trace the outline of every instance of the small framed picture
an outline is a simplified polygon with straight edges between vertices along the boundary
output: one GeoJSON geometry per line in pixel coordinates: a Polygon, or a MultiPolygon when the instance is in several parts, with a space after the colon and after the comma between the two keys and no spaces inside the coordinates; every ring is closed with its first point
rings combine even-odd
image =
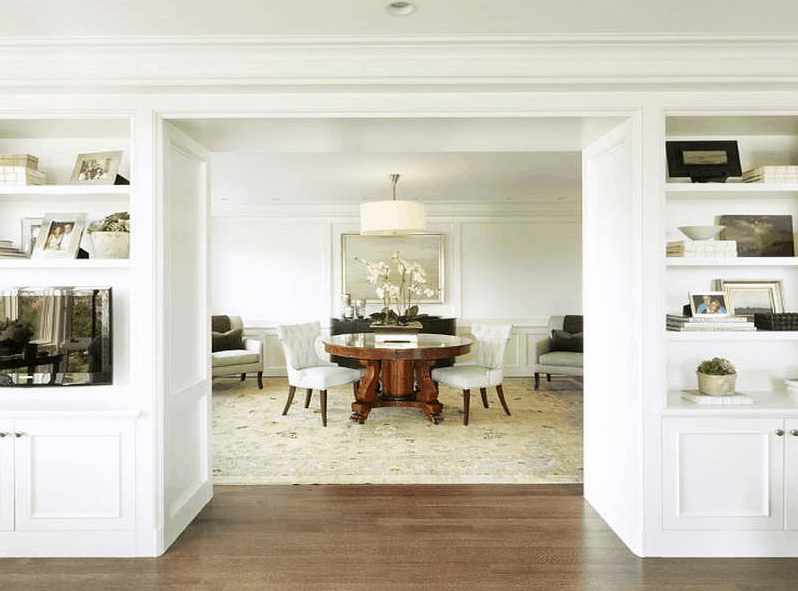
{"type": "Polygon", "coordinates": [[[21,232],[20,249],[29,256],[32,254],[40,228],[42,222],[42,218],[21,218],[21,232]]]}
{"type": "Polygon", "coordinates": [[[32,254],[32,258],[76,258],[85,224],[86,213],[47,213],[42,220],[32,254]]]}
{"type": "Polygon", "coordinates": [[[666,152],[668,167],[668,176],[673,178],[680,177],[688,177],[694,182],[725,182],[727,178],[742,176],[741,166],[737,142],[733,141],[666,141],[666,152]]]}
{"type": "Polygon", "coordinates": [[[113,185],[115,184],[122,158],[123,150],[115,151],[92,153],[79,154],[75,164],[70,182],[72,184],[90,184],[113,185]]]}
{"type": "Polygon", "coordinates": [[[717,288],[722,290],[726,296],[726,300],[730,314],[745,316],[752,320],[755,313],[784,313],[783,294],[783,282],[777,279],[769,280],[765,279],[753,280],[732,280],[720,279],[716,281],[717,288]]]}
{"type": "Polygon", "coordinates": [[[715,291],[711,292],[689,292],[689,298],[692,315],[697,316],[703,315],[724,316],[729,315],[725,294],[721,291],[715,291]]]}

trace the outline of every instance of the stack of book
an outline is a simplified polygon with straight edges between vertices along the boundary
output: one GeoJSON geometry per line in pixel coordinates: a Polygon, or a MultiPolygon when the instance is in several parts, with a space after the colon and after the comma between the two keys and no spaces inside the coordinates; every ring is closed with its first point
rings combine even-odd
{"type": "Polygon", "coordinates": [[[667,244],[666,257],[672,257],[695,258],[733,258],[737,257],[737,240],[683,240],[681,241],[669,241],[667,244]]]}
{"type": "Polygon", "coordinates": [[[783,166],[769,165],[767,166],[762,166],[747,170],[743,174],[743,182],[753,183],[754,182],[777,183],[798,183],[798,166],[783,166]]]}
{"type": "Polygon", "coordinates": [[[745,394],[737,393],[729,395],[713,396],[700,393],[698,390],[681,391],[681,397],[697,404],[704,405],[748,405],[753,404],[753,398],[745,394]]]}
{"type": "Polygon", "coordinates": [[[4,155],[0,154],[0,184],[13,185],[41,185],[46,183],[46,174],[38,170],[38,158],[27,154],[17,155],[4,155]]]}
{"type": "Polygon", "coordinates": [[[28,255],[19,249],[14,246],[10,240],[4,240],[0,239],[0,258],[27,258],[28,255]]]}
{"type": "Polygon", "coordinates": [[[666,329],[669,331],[756,331],[755,325],[744,316],[719,315],[684,316],[667,314],[666,319],[666,329]]]}

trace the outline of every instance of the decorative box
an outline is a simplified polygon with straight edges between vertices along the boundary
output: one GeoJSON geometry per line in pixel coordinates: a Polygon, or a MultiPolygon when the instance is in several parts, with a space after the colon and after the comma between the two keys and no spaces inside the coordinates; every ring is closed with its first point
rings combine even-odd
{"type": "Polygon", "coordinates": [[[762,330],[772,330],[777,331],[798,330],[798,313],[756,313],[754,316],[754,323],[757,329],[762,330]]]}

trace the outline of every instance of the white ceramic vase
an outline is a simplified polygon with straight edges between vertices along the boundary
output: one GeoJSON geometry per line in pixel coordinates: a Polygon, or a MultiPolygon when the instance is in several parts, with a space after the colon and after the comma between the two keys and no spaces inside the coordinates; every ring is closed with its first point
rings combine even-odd
{"type": "Polygon", "coordinates": [[[129,258],[130,237],[130,233],[126,232],[93,232],[91,235],[94,247],[94,258],[103,259],[125,259],[129,258]]]}
{"type": "Polygon", "coordinates": [[[713,396],[731,395],[735,394],[735,389],[737,374],[719,375],[712,375],[696,372],[698,383],[698,388],[701,393],[713,396]]]}

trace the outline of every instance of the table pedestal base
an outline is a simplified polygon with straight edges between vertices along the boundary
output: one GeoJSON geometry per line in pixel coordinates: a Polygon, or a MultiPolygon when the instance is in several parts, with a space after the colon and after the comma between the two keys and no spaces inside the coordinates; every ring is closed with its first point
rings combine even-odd
{"type": "Polygon", "coordinates": [[[366,368],[366,375],[361,381],[352,410],[351,420],[364,424],[372,408],[393,407],[410,407],[423,409],[427,419],[436,424],[441,423],[443,406],[438,400],[438,387],[430,376],[430,369],[435,360],[360,360],[366,368]],[[380,384],[380,394],[376,392],[380,384]]]}

